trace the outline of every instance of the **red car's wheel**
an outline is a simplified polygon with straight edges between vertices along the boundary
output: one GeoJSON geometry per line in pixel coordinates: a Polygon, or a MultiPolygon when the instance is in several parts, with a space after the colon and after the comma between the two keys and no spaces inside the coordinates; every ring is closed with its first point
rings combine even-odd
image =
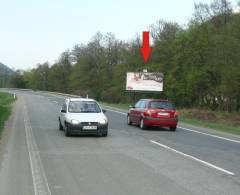
{"type": "Polygon", "coordinates": [[[141,118],[140,123],[140,128],[142,129],[146,129],[146,124],[145,126],[143,118],[141,118]]]}
{"type": "Polygon", "coordinates": [[[130,116],[128,114],[127,119],[127,124],[130,125],[132,124],[130,116]]]}

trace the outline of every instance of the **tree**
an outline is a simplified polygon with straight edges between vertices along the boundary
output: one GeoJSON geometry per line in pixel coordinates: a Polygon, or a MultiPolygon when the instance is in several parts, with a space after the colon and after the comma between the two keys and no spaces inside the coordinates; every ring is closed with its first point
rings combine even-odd
{"type": "MultiPolygon", "coordinates": [[[[141,46],[141,38],[138,34],[134,39],[126,42],[118,39],[111,33],[104,34],[96,33],[88,43],[75,45],[72,50],[68,50],[62,53],[57,62],[51,66],[47,63],[39,64],[37,68],[27,71],[22,75],[23,79],[23,84],[13,82],[15,86],[25,85],[31,88],[41,90],[49,90],[62,92],[75,93],[85,96],[87,93],[91,97],[104,101],[113,102],[130,101],[130,97],[124,94],[125,86],[126,73],[132,71],[142,71],[145,67],[150,71],[164,72],[164,92],[160,94],[154,95],[142,94],[141,97],[160,97],[171,99],[180,107],[202,107],[210,109],[229,111],[240,111],[240,56],[238,51],[240,51],[240,14],[232,13],[231,4],[225,0],[216,0],[209,4],[200,3],[195,5],[195,10],[192,18],[188,25],[184,28],[174,22],[168,22],[161,20],[150,26],[150,30],[153,41],[153,52],[148,64],[144,64],[141,56],[139,50],[141,46]],[[76,57],[76,64],[71,64],[68,57],[72,55],[76,57]]],[[[22,78],[17,78],[18,82],[22,78]]]]}
{"type": "Polygon", "coordinates": [[[17,88],[22,88],[22,89],[26,88],[26,83],[25,81],[21,70],[17,70],[13,76],[12,75],[11,81],[11,85],[17,88]]]}

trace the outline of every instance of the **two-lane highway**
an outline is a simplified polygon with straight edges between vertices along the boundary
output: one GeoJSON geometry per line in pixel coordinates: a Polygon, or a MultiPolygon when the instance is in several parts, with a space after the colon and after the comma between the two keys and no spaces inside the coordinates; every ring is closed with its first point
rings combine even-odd
{"type": "Polygon", "coordinates": [[[57,116],[65,97],[29,91],[17,91],[18,100],[15,105],[12,122],[7,129],[9,135],[5,137],[8,141],[2,150],[0,177],[0,194],[8,195],[21,194],[53,194],[72,195],[87,194],[91,195],[144,194],[218,194],[240,194],[240,138],[213,133],[204,129],[187,127],[190,131],[179,128],[175,132],[159,129],[140,130],[137,126],[127,126],[126,121],[126,111],[109,108],[107,114],[109,121],[109,136],[105,138],[101,137],[85,136],[65,137],[63,132],[58,130],[57,116]]]}

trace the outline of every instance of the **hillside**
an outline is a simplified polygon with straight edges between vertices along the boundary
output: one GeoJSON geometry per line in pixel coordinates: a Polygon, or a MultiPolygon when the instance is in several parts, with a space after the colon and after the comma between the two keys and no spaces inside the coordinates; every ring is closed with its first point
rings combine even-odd
{"type": "Polygon", "coordinates": [[[14,71],[6,65],[0,62],[0,87],[5,87],[9,86],[10,81],[11,77],[14,73],[14,71]]]}

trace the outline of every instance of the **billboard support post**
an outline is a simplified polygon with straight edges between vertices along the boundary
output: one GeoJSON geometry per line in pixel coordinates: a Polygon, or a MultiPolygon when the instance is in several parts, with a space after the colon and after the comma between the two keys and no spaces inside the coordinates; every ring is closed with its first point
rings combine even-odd
{"type": "Polygon", "coordinates": [[[135,105],[136,101],[136,92],[134,92],[133,95],[133,102],[135,105]]]}

